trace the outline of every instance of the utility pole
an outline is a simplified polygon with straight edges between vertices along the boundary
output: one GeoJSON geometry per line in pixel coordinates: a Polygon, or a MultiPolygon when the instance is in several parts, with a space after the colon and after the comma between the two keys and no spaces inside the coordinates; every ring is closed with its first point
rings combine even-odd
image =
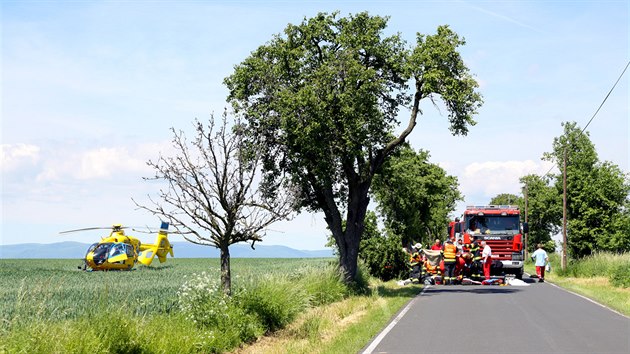
{"type": "MultiPolygon", "coordinates": [[[[525,223],[528,223],[528,186],[526,181],[525,183],[525,194],[524,192],[525,200],[525,223]]],[[[524,259],[528,259],[528,231],[526,234],[525,232],[524,249],[524,259]]]]}
{"type": "Polygon", "coordinates": [[[563,172],[563,247],[561,264],[561,268],[565,271],[567,264],[567,151],[565,147],[564,151],[563,172]]]}

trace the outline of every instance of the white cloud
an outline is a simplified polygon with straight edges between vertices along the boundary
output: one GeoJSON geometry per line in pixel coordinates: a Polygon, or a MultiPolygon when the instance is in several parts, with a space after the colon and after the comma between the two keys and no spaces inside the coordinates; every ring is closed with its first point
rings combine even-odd
{"type": "Polygon", "coordinates": [[[3,172],[13,171],[21,167],[34,165],[38,162],[40,155],[40,148],[35,145],[19,143],[21,144],[4,144],[0,145],[0,170],[3,172]]]}
{"type": "Polygon", "coordinates": [[[518,179],[529,174],[536,174],[541,175],[547,173],[553,164],[546,161],[537,162],[530,160],[518,161],[512,160],[510,161],[497,161],[475,162],[467,165],[459,178],[461,185],[462,192],[467,196],[474,195],[482,195],[489,199],[501,193],[507,193],[520,194],[521,186],[518,179]]]}
{"type": "Polygon", "coordinates": [[[111,178],[113,174],[130,171],[137,171],[141,170],[145,164],[144,160],[139,159],[135,156],[131,156],[127,148],[116,147],[112,148],[101,148],[84,153],[81,157],[81,161],[77,172],[77,178],[82,179],[105,178],[111,178]]]}
{"type": "Polygon", "coordinates": [[[122,180],[127,173],[135,178],[139,175],[148,176],[152,170],[146,163],[148,159],[156,159],[163,144],[151,143],[117,147],[101,147],[84,151],[61,154],[47,159],[43,169],[36,178],[39,182],[61,180],[122,180]]]}

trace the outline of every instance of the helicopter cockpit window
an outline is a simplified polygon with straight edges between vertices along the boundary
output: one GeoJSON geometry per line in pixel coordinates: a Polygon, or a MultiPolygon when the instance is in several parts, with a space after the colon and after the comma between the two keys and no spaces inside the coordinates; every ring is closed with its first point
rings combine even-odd
{"type": "Polygon", "coordinates": [[[90,252],[94,251],[99,244],[97,243],[93,243],[88,249],[86,253],[86,257],[90,252]]]}
{"type": "Polygon", "coordinates": [[[112,244],[112,246],[109,252],[109,256],[107,257],[114,257],[124,253],[126,253],[124,244],[112,244]]]}
{"type": "Polygon", "coordinates": [[[93,259],[95,263],[95,264],[99,265],[103,263],[106,259],[109,252],[113,244],[111,243],[100,243],[102,244],[97,244],[93,252],[93,259]]]}

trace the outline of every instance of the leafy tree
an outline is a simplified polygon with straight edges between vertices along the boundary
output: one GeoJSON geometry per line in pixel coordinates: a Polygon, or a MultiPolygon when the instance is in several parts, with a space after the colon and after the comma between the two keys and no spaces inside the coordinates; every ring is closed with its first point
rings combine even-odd
{"type": "Polygon", "coordinates": [[[288,217],[293,209],[293,197],[286,188],[283,193],[273,192],[263,184],[255,184],[260,168],[260,154],[248,144],[244,144],[242,127],[238,119],[231,133],[227,126],[227,113],[223,113],[223,124],[216,129],[213,116],[207,126],[196,120],[194,124],[196,131],[196,138],[189,144],[183,132],[172,129],[174,135],[173,144],[176,154],[170,157],[160,156],[157,161],[149,161],[148,165],[155,169],[155,176],[146,180],[164,180],[169,187],[159,192],[160,201],[154,201],[150,196],[151,206],[143,206],[136,203],[139,207],[168,220],[182,233],[187,241],[197,244],[214,246],[220,250],[221,272],[221,287],[228,296],[231,292],[231,275],[229,245],[241,242],[250,242],[253,249],[255,241],[261,241],[267,227],[274,222],[288,217]]]}
{"type": "Polygon", "coordinates": [[[524,199],[523,197],[508,193],[503,193],[498,195],[491,199],[490,204],[493,205],[514,205],[519,206],[519,210],[524,210],[524,199]]]}
{"type": "MultiPolygon", "coordinates": [[[[528,220],[529,226],[528,243],[527,247],[530,252],[535,251],[537,243],[548,244],[551,240],[551,236],[558,233],[562,216],[562,204],[561,197],[554,186],[550,185],[551,180],[547,177],[543,177],[535,175],[526,175],[520,179],[524,193],[527,193],[528,199],[528,220]]],[[[551,251],[554,247],[544,248],[551,251]]]]}
{"type": "Polygon", "coordinates": [[[409,271],[408,267],[409,263],[408,255],[401,251],[401,237],[389,232],[382,232],[378,229],[376,213],[372,211],[368,211],[365,220],[365,229],[360,244],[359,258],[365,263],[371,275],[385,281],[406,276],[409,271]]]}
{"type": "Polygon", "coordinates": [[[613,252],[626,252],[630,251],[630,200],[627,198],[622,209],[613,219],[611,223],[612,227],[610,238],[606,239],[606,243],[602,242],[602,247],[613,252]]]}
{"type": "Polygon", "coordinates": [[[376,197],[379,210],[385,219],[387,228],[400,237],[404,247],[418,241],[427,244],[445,231],[448,224],[448,214],[454,210],[456,201],[462,199],[458,186],[457,177],[449,176],[440,166],[428,162],[429,153],[421,150],[417,152],[404,143],[392,157],[385,162],[379,174],[375,176],[373,186],[373,193],[376,197]]]}
{"type": "MultiPolygon", "coordinates": [[[[396,278],[400,278],[407,275],[409,271],[409,259],[407,254],[401,250],[401,237],[388,230],[380,230],[378,225],[377,214],[371,210],[367,210],[364,222],[365,228],[360,242],[359,253],[359,259],[364,263],[368,270],[370,275],[386,281],[396,278]]],[[[331,247],[338,253],[337,246],[333,236],[329,234],[328,238],[327,247],[331,247]]]]}
{"type": "Polygon", "coordinates": [[[264,177],[270,181],[289,173],[300,192],[300,208],[323,212],[339,251],[341,269],[347,282],[352,282],[356,276],[359,247],[369,200],[368,192],[376,172],[396,147],[403,143],[416,125],[420,101],[441,99],[447,109],[451,133],[465,135],[482,100],[476,91],[477,85],[456,49],[466,42],[447,26],[439,26],[435,35],[418,35],[415,43],[410,49],[398,34],[387,36],[383,33],[389,19],[364,13],[344,17],[322,13],[297,25],[289,24],[282,35],[277,35],[246,58],[225,81],[229,91],[228,99],[237,111],[244,112],[251,137],[262,142],[264,177]],[[410,115],[405,128],[397,135],[392,135],[398,124],[397,117],[401,107],[409,107],[410,115]]]}
{"type": "Polygon", "coordinates": [[[599,209],[600,221],[600,227],[594,232],[601,232],[596,240],[596,249],[605,251],[616,252],[630,251],[630,217],[628,195],[630,191],[630,185],[628,179],[628,175],[621,171],[619,167],[608,161],[598,164],[596,176],[597,180],[596,185],[596,205],[599,209]]]}
{"type": "MultiPolygon", "coordinates": [[[[563,163],[566,155],[568,245],[567,250],[569,255],[578,258],[591,254],[594,250],[619,250],[615,246],[619,244],[620,239],[615,236],[616,232],[615,227],[623,225],[624,205],[627,201],[630,186],[627,176],[615,165],[609,162],[599,162],[595,147],[590,140],[588,132],[582,132],[575,122],[567,122],[562,124],[564,131],[563,135],[554,138],[553,151],[545,154],[545,159],[556,161],[561,172],[563,168],[563,163]]],[[[558,194],[563,195],[563,178],[561,173],[556,175],[555,186],[558,194]]]]}

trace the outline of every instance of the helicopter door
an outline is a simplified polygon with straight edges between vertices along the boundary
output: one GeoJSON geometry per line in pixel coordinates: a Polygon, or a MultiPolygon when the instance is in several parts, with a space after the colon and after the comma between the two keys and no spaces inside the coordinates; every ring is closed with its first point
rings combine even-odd
{"type": "Polygon", "coordinates": [[[127,245],[122,243],[117,243],[113,244],[110,250],[108,257],[108,262],[111,263],[118,263],[116,262],[124,263],[124,261],[128,259],[127,252],[127,245]]]}

